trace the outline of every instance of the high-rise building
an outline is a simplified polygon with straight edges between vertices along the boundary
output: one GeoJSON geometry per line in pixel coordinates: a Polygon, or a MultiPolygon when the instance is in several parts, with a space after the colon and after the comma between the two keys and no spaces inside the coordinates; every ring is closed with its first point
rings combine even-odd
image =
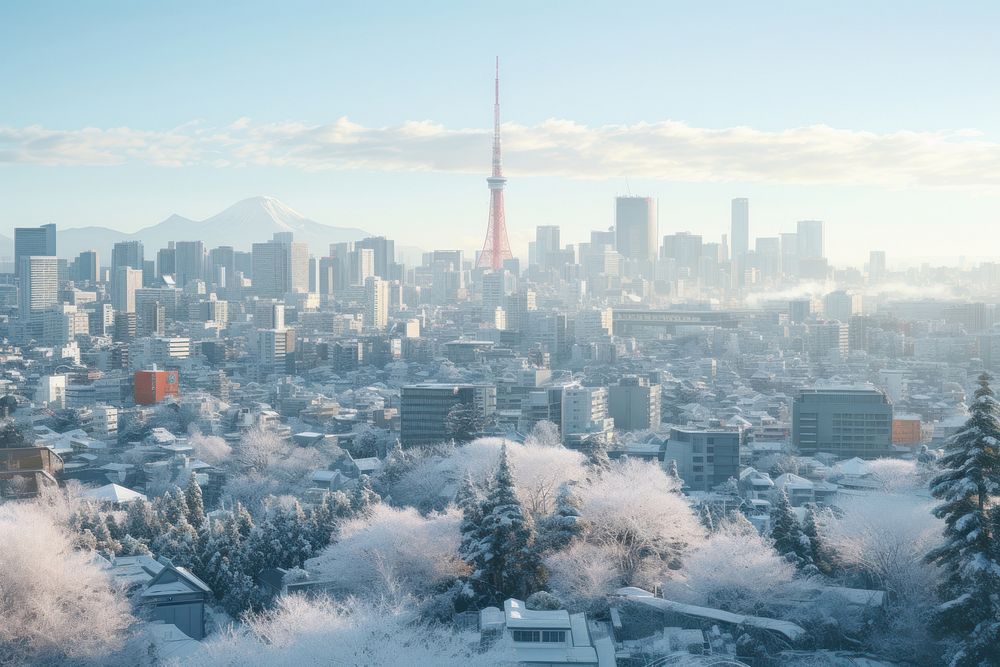
{"type": "Polygon", "coordinates": [[[170,247],[161,249],[157,253],[156,264],[157,262],[157,276],[162,278],[164,276],[169,275],[173,276],[176,272],[176,251],[172,242],[170,247]]]}
{"type": "Polygon", "coordinates": [[[53,257],[57,255],[56,224],[47,224],[36,228],[15,228],[14,251],[15,274],[20,275],[22,258],[36,256],[53,257]]]}
{"type": "Polygon", "coordinates": [[[615,237],[615,250],[625,258],[639,260],[652,260],[656,254],[656,242],[658,235],[658,225],[656,200],[650,197],[630,196],[621,196],[616,198],[615,237]]]}
{"type": "Polygon", "coordinates": [[[357,247],[349,254],[349,262],[350,280],[352,285],[364,285],[367,278],[372,277],[376,275],[375,266],[375,253],[373,249],[357,247]]]}
{"type": "Polygon", "coordinates": [[[665,447],[664,462],[676,461],[679,475],[683,481],[685,487],[693,491],[709,491],[718,486],[739,475],[739,462],[742,437],[740,432],[724,430],[704,430],[674,427],[671,431],[665,447]]]}
{"type": "Polygon", "coordinates": [[[372,252],[372,274],[383,279],[388,280],[393,279],[393,266],[395,263],[395,244],[393,240],[381,236],[377,237],[369,237],[355,242],[355,249],[370,249],[372,252]]]}
{"type": "Polygon", "coordinates": [[[868,459],[893,456],[891,433],[893,414],[892,405],[884,393],[873,388],[804,389],[793,403],[793,441],[802,455],[811,456],[821,452],[833,454],[839,458],[858,457],[868,459]]]}
{"type": "Polygon", "coordinates": [[[178,286],[183,288],[190,282],[194,280],[205,280],[206,250],[202,241],[180,241],[175,244],[175,279],[178,286]]]}
{"type": "Polygon", "coordinates": [[[799,258],[798,237],[796,233],[780,233],[780,240],[781,263],[782,273],[786,276],[794,277],[798,275],[798,262],[799,258]]]}
{"type": "Polygon", "coordinates": [[[136,313],[136,290],[141,289],[143,285],[143,271],[126,266],[118,266],[115,271],[112,289],[112,304],[116,311],[126,313],[136,313]]]}
{"type": "Polygon", "coordinates": [[[800,260],[806,259],[825,258],[825,252],[824,225],[822,221],[816,220],[804,220],[797,223],[796,237],[797,241],[797,255],[800,260]]]}
{"type": "Polygon", "coordinates": [[[281,240],[277,233],[274,239],[266,243],[256,243],[252,244],[253,256],[253,286],[258,295],[264,297],[280,297],[289,292],[308,292],[308,269],[309,257],[307,244],[281,240]]]}
{"type": "Polygon", "coordinates": [[[592,439],[600,441],[609,437],[613,430],[613,421],[608,415],[608,390],[604,387],[586,387],[576,385],[565,387],[562,393],[562,429],[564,444],[578,446],[592,439]]]}
{"type": "Polygon", "coordinates": [[[875,283],[884,280],[886,276],[887,270],[886,251],[872,250],[869,257],[869,268],[868,272],[869,282],[875,283]]]}
{"type": "Polygon", "coordinates": [[[207,281],[220,288],[227,289],[232,289],[236,286],[235,282],[236,272],[235,251],[232,246],[220,246],[210,250],[208,263],[210,271],[207,281]]]}
{"type": "Polygon", "coordinates": [[[144,265],[144,248],[142,242],[138,241],[123,241],[114,244],[112,251],[112,259],[111,263],[112,281],[114,278],[116,269],[120,267],[130,267],[134,269],[142,270],[144,265]]]}
{"type": "Polygon", "coordinates": [[[46,310],[59,303],[59,263],[57,258],[52,256],[21,256],[19,265],[20,271],[19,314],[22,320],[26,321],[37,319],[46,310]]]}
{"type": "Polygon", "coordinates": [[[385,329],[388,323],[389,289],[388,281],[375,277],[368,277],[364,282],[365,304],[364,322],[366,327],[380,330],[385,329]]]}
{"type": "Polygon", "coordinates": [[[97,284],[98,280],[99,268],[100,270],[98,254],[96,250],[89,250],[80,253],[74,263],[73,279],[81,283],[97,284]]]}
{"type": "Polygon", "coordinates": [[[749,201],[745,198],[734,198],[731,203],[731,239],[730,237],[732,258],[735,260],[748,252],[750,247],[749,236],[749,201]]]}
{"type": "Polygon", "coordinates": [[[535,254],[535,263],[542,268],[549,268],[553,259],[552,255],[561,249],[560,240],[560,227],[556,225],[541,225],[536,227],[535,254]]]}

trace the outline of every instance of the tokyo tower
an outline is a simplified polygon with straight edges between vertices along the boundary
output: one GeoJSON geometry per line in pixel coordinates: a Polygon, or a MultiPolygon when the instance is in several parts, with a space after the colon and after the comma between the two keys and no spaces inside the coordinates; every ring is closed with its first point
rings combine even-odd
{"type": "Polygon", "coordinates": [[[492,174],[487,180],[491,195],[489,221],[484,244],[477,263],[477,268],[488,268],[496,270],[502,268],[504,259],[512,259],[505,222],[503,191],[506,181],[502,174],[500,127],[499,80],[499,61],[497,57],[496,66],[494,119],[494,131],[492,169],[492,174]]]}

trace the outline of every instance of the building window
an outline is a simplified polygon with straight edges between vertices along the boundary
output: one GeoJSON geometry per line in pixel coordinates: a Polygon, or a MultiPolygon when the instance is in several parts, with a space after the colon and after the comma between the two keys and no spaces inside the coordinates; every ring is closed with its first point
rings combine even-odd
{"type": "Polygon", "coordinates": [[[542,642],[551,643],[565,643],[566,633],[562,630],[542,630],[542,642]]]}
{"type": "Polygon", "coordinates": [[[540,632],[536,630],[512,630],[512,637],[515,642],[541,642],[540,632]]]}

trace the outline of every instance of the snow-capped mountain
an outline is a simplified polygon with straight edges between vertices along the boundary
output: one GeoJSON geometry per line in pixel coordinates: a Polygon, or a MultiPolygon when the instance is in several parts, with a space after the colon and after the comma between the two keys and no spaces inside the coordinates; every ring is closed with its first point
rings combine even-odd
{"type": "Polygon", "coordinates": [[[66,228],[60,227],[58,231],[58,252],[61,257],[72,258],[87,249],[97,249],[103,262],[107,261],[103,254],[109,253],[113,244],[123,240],[141,240],[145,246],[147,258],[151,258],[159,248],[166,247],[169,241],[203,240],[207,248],[228,245],[240,250],[249,250],[253,243],[269,241],[275,232],[293,232],[295,240],[309,244],[312,252],[325,255],[330,243],[357,240],[372,234],[357,228],[334,227],[309,219],[275,198],[260,196],[240,201],[214,216],[198,221],[175,214],[159,223],[132,233],[126,233],[103,227],[66,228]]]}

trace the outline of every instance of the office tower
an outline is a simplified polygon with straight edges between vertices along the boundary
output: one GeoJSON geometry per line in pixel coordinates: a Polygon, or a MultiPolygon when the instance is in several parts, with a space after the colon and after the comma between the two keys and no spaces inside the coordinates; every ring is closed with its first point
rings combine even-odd
{"type": "Polygon", "coordinates": [[[388,280],[392,278],[393,265],[395,264],[395,248],[394,241],[381,236],[377,237],[369,237],[355,242],[355,249],[370,249],[372,252],[372,275],[388,280]]]}
{"type": "Polygon", "coordinates": [[[796,233],[780,233],[781,266],[783,275],[793,277],[798,275],[798,261],[799,257],[798,250],[798,237],[796,233]]]}
{"type": "Polygon", "coordinates": [[[483,309],[484,313],[489,313],[500,307],[504,307],[507,292],[506,288],[507,282],[507,271],[501,270],[488,272],[483,275],[481,281],[481,292],[483,309]]]}
{"type": "Polygon", "coordinates": [[[608,399],[609,413],[617,430],[628,431],[658,429],[660,425],[661,399],[661,388],[659,384],[649,382],[648,378],[632,376],[622,378],[617,385],[610,386],[608,399]]]}
{"type": "Polygon", "coordinates": [[[259,329],[274,329],[281,330],[285,329],[285,306],[283,302],[272,300],[260,299],[254,302],[253,319],[254,326],[259,329]]]}
{"type": "Polygon", "coordinates": [[[824,231],[824,226],[822,221],[816,220],[805,220],[797,222],[796,238],[797,236],[797,253],[799,260],[808,259],[821,258],[825,258],[824,231]]]}
{"type": "Polygon", "coordinates": [[[684,482],[684,486],[690,490],[708,492],[731,479],[738,477],[740,468],[739,462],[742,437],[740,431],[718,430],[706,430],[673,427],[665,446],[664,461],[676,461],[679,476],[684,482]]]}
{"type": "Polygon", "coordinates": [[[607,438],[613,431],[613,421],[608,415],[608,390],[604,387],[586,387],[573,385],[565,387],[562,393],[562,430],[564,443],[571,446],[579,446],[591,440],[600,441],[607,438]]]}
{"type": "Polygon", "coordinates": [[[142,271],[126,266],[118,266],[115,271],[115,275],[112,285],[112,304],[117,312],[136,313],[136,290],[141,289],[143,275],[142,271]]]}
{"type": "Polygon", "coordinates": [[[806,389],[793,401],[793,442],[802,455],[809,456],[822,452],[835,455],[838,459],[856,457],[868,459],[892,456],[891,428],[893,416],[893,407],[883,392],[872,388],[837,388],[833,389],[806,389]]]}
{"type": "Polygon", "coordinates": [[[367,277],[364,283],[365,301],[364,323],[366,327],[380,330],[385,329],[388,323],[389,289],[389,282],[377,277],[367,277]]]}
{"type": "Polygon", "coordinates": [[[114,244],[112,251],[111,271],[113,281],[116,269],[120,267],[128,267],[142,271],[144,260],[144,251],[143,244],[139,241],[123,241],[114,244]]]}
{"type": "Polygon", "coordinates": [[[747,198],[734,198],[731,203],[731,248],[732,258],[735,260],[748,252],[750,247],[749,238],[749,203],[747,198]]]}
{"type": "Polygon", "coordinates": [[[560,240],[560,227],[556,225],[542,225],[536,227],[536,239],[534,244],[535,260],[535,264],[543,268],[550,268],[552,261],[552,255],[561,249],[560,240]]]}
{"type": "Polygon", "coordinates": [[[235,283],[236,271],[235,249],[231,246],[220,246],[210,250],[208,262],[210,271],[208,281],[220,288],[227,289],[232,289],[236,287],[235,283]]]}
{"type": "Polygon", "coordinates": [[[340,271],[340,266],[344,263],[336,257],[324,257],[319,259],[318,264],[318,268],[317,289],[320,295],[333,295],[338,286],[337,278],[340,271]]]}
{"type": "Polygon", "coordinates": [[[115,311],[114,318],[113,340],[116,342],[125,342],[133,340],[136,336],[137,332],[137,314],[134,312],[115,311]]]}
{"type": "Polygon", "coordinates": [[[654,258],[656,253],[656,241],[658,234],[657,208],[655,199],[649,197],[631,196],[621,196],[616,198],[615,236],[614,240],[615,248],[624,258],[639,260],[649,260],[654,258]]]}
{"type": "Polygon", "coordinates": [[[589,344],[607,341],[612,333],[612,309],[608,308],[582,310],[576,314],[574,325],[574,336],[577,344],[589,344]]]}
{"type": "Polygon", "coordinates": [[[832,356],[843,358],[849,353],[849,326],[846,322],[830,321],[808,323],[804,341],[804,347],[814,361],[820,361],[832,356]]]}
{"type": "Polygon", "coordinates": [[[758,237],[755,242],[754,263],[755,267],[759,270],[761,279],[766,280],[775,280],[781,277],[781,249],[779,237],[758,237]]]}
{"type": "Polygon", "coordinates": [[[692,277],[696,277],[701,264],[700,260],[703,255],[703,244],[701,235],[695,235],[688,232],[680,232],[675,234],[664,236],[660,255],[664,259],[674,259],[678,269],[687,269],[692,277]]]}
{"type": "Polygon", "coordinates": [[[175,244],[175,276],[176,284],[182,288],[194,280],[205,280],[206,253],[203,241],[180,241],[175,244]]]}
{"type": "Polygon", "coordinates": [[[495,85],[494,130],[492,161],[492,174],[487,180],[491,196],[489,222],[483,248],[477,260],[477,268],[491,268],[495,270],[503,267],[503,261],[512,257],[506,229],[504,205],[504,187],[507,179],[502,175],[499,88],[499,59],[497,59],[495,85]]]}
{"type": "Polygon", "coordinates": [[[176,272],[176,251],[171,242],[171,247],[165,248],[158,250],[156,259],[157,265],[157,276],[161,278],[168,275],[173,276],[176,272]]]}
{"type": "Polygon", "coordinates": [[[65,304],[56,304],[42,314],[42,344],[50,346],[64,345],[73,341],[77,335],[85,335],[89,333],[89,317],[84,311],[78,310],[75,305],[65,304]]]}
{"type": "Polygon", "coordinates": [[[363,285],[368,277],[375,276],[375,252],[370,248],[360,248],[356,247],[349,255],[349,261],[350,281],[352,285],[363,285]]]}
{"type": "Polygon", "coordinates": [[[264,297],[280,297],[289,292],[308,292],[308,267],[309,259],[307,244],[281,240],[281,234],[275,234],[275,238],[266,243],[256,243],[252,244],[253,262],[253,286],[258,295],[264,297]]]}
{"type": "Polygon", "coordinates": [[[460,435],[454,432],[455,420],[448,417],[462,411],[467,417],[466,421],[475,426],[485,427],[496,413],[497,391],[494,385],[448,384],[421,384],[402,387],[400,401],[400,439],[403,446],[408,447],[441,443],[460,435]]]}
{"type": "Polygon", "coordinates": [[[143,336],[163,336],[165,333],[166,309],[159,301],[152,301],[143,303],[139,315],[137,326],[143,336]]]}
{"type": "Polygon", "coordinates": [[[823,302],[824,310],[824,316],[830,320],[837,320],[846,324],[853,315],[860,314],[861,310],[861,295],[857,294],[849,293],[843,290],[837,290],[824,296],[823,302]]]}
{"type": "Polygon", "coordinates": [[[150,287],[156,284],[156,264],[154,259],[148,259],[143,262],[142,272],[143,276],[143,287],[150,287]]]}
{"type": "Polygon", "coordinates": [[[15,228],[14,251],[15,274],[20,275],[22,258],[34,256],[45,257],[53,257],[57,255],[56,224],[47,224],[36,228],[15,228]]]}
{"type": "Polygon", "coordinates": [[[79,254],[74,264],[73,279],[81,283],[87,283],[94,284],[98,283],[99,263],[98,253],[94,250],[88,250],[79,254]]]}
{"type": "Polygon", "coordinates": [[[885,251],[874,250],[870,251],[868,276],[871,283],[880,282],[885,279],[887,271],[886,255],[885,251]]]}
{"type": "Polygon", "coordinates": [[[789,320],[793,323],[801,323],[806,321],[811,315],[811,302],[809,298],[797,299],[790,300],[788,304],[789,320]]]}
{"type": "Polygon", "coordinates": [[[20,260],[20,271],[19,314],[22,320],[27,321],[39,318],[44,311],[59,303],[59,275],[58,258],[49,256],[23,256],[20,260]]]}

